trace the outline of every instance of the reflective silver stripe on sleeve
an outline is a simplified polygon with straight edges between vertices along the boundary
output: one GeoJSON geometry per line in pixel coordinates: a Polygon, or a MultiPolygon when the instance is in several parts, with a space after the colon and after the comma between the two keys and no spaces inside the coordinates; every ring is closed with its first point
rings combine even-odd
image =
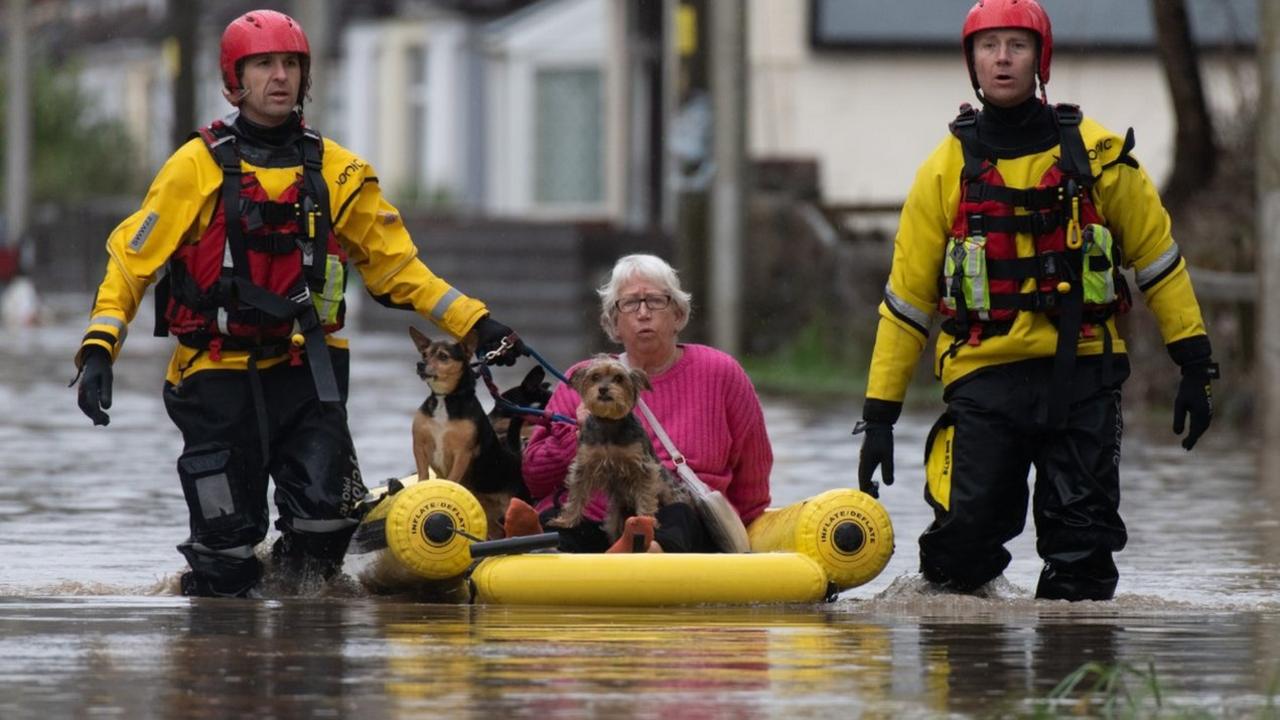
{"type": "Polygon", "coordinates": [[[148,214],[131,239],[129,243],[129,247],[134,253],[139,252],[146,242],[155,226],[158,220],[158,213],[153,211],[148,214]]]}
{"type": "Polygon", "coordinates": [[[1139,287],[1144,287],[1172,268],[1180,257],[1179,247],[1175,243],[1146,268],[1135,270],[1135,279],[1139,287]]]}
{"type": "Polygon", "coordinates": [[[930,314],[921,311],[895,294],[887,283],[884,292],[885,301],[893,312],[914,325],[923,333],[927,334],[930,321],[930,314]]]}
{"type": "Polygon", "coordinates": [[[200,543],[192,543],[191,548],[197,552],[203,554],[217,555],[241,559],[247,559],[254,556],[254,546],[250,545],[244,545],[223,549],[213,549],[200,543]]]}
{"type": "Polygon", "coordinates": [[[128,333],[128,326],[124,321],[117,318],[106,316],[98,316],[90,319],[89,326],[98,325],[104,325],[112,327],[116,329],[119,342],[123,342],[128,333]]]}
{"type": "Polygon", "coordinates": [[[302,519],[294,518],[290,520],[291,527],[296,531],[315,533],[328,533],[346,529],[358,523],[356,520],[347,518],[320,520],[314,519],[302,519]]]}
{"type": "Polygon", "coordinates": [[[440,298],[430,311],[433,318],[442,322],[450,306],[457,300],[464,296],[460,292],[450,286],[448,291],[440,298]]]}

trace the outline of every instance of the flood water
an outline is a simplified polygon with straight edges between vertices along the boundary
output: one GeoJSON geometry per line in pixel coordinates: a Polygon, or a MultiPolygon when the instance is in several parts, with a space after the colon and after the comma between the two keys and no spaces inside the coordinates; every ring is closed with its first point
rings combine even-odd
{"type": "MultiPolygon", "coordinates": [[[[1163,707],[1227,717],[1274,717],[1280,670],[1280,485],[1256,478],[1252,447],[1216,427],[1190,455],[1165,432],[1130,430],[1125,443],[1122,510],[1130,530],[1130,546],[1116,557],[1122,580],[1114,602],[1069,604],[1032,599],[1039,564],[1030,530],[1011,544],[1014,562],[986,599],[929,594],[916,574],[916,538],[929,522],[919,450],[933,417],[908,415],[898,427],[897,484],[881,493],[898,537],[896,553],[883,575],[826,605],[777,607],[608,610],[426,605],[373,597],[343,583],[317,597],[273,597],[254,601],[188,600],[173,592],[184,563],[173,547],[186,537],[186,512],[174,469],[181,441],[165,414],[159,392],[169,342],[149,337],[146,317],[135,323],[117,372],[110,428],[94,428],[79,412],[67,383],[84,316],[59,317],[40,327],[0,331],[0,718],[93,717],[584,717],[663,718],[1031,716],[1058,683],[1087,662],[1134,668],[1110,699],[1155,709],[1150,669],[1163,707]]],[[[407,337],[353,333],[351,419],[363,471],[370,485],[410,472],[409,423],[422,391],[407,337]]],[[[818,404],[766,398],[766,418],[775,446],[774,501],[780,506],[854,481],[856,443],[848,436],[859,403],[818,404]]],[[[1064,716],[1105,714],[1104,694],[1090,704],[1056,704],[1049,709],[1064,716]]]]}

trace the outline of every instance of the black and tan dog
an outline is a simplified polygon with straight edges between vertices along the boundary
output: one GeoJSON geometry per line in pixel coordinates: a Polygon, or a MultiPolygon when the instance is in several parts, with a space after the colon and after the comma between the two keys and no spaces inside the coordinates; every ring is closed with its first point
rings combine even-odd
{"type": "Polygon", "coordinates": [[[658,459],[648,436],[633,412],[640,390],[651,388],[647,376],[642,370],[629,368],[607,355],[598,355],[588,364],[575,371],[570,379],[589,414],[579,432],[577,451],[565,481],[569,496],[560,513],[550,524],[561,527],[573,527],[580,523],[586,505],[597,491],[604,491],[609,499],[609,510],[602,527],[610,541],[617,541],[622,533],[625,520],[631,516],[654,516],[662,505],[687,500],[687,493],[658,459]]]}
{"type": "Polygon", "coordinates": [[[517,454],[521,453],[535,425],[527,420],[527,414],[515,411],[513,407],[532,410],[544,410],[551,397],[550,383],[545,380],[546,374],[542,367],[534,366],[517,386],[500,393],[500,402],[496,402],[488,417],[497,435],[505,444],[508,449],[517,454]]]}
{"type": "Polygon", "coordinates": [[[490,538],[503,538],[502,519],[512,497],[529,498],[520,472],[520,455],[501,442],[476,396],[476,375],[468,362],[473,350],[453,340],[432,340],[411,326],[410,335],[422,358],[419,368],[419,376],[428,383],[431,393],[418,409],[412,424],[413,451],[419,478],[426,478],[432,469],[438,477],[461,484],[474,494],[485,511],[490,538]]]}

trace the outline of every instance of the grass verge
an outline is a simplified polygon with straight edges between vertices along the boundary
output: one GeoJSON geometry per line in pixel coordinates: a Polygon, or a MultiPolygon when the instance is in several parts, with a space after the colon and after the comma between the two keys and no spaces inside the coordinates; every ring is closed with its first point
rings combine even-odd
{"type": "Polygon", "coordinates": [[[824,321],[814,320],[797,333],[793,342],[770,355],[744,358],[742,364],[760,393],[792,396],[861,397],[866,393],[867,360],[853,361],[848,358],[869,356],[869,351],[862,348],[842,348],[838,351],[832,351],[831,332],[824,321]]]}

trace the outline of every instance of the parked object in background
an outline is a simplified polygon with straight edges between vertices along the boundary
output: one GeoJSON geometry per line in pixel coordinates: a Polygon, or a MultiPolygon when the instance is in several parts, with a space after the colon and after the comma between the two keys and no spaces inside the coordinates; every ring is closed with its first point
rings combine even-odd
{"type": "Polygon", "coordinates": [[[24,275],[19,275],[3,284],[3,291],[0,295],[0,314],[6,327],[27,327],[37,324],[41,317],[41,304],[32,279],[24,275]]]}

